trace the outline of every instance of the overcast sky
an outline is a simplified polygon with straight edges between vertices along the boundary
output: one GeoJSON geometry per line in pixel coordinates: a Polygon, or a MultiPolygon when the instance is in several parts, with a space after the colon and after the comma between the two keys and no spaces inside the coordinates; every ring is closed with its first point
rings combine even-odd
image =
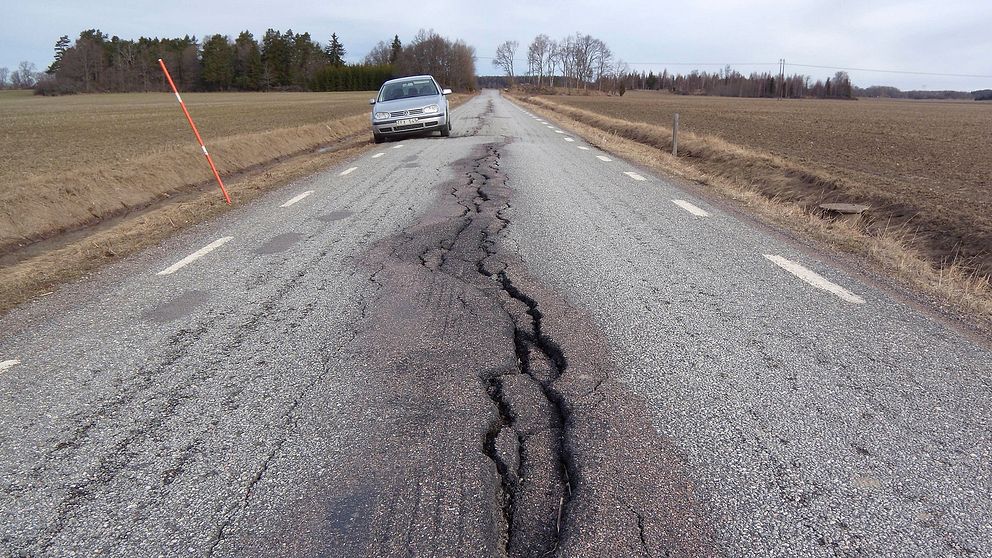
{"type": "MultiPolygon", "coordinates": [[[[431,28],[445,36],[462,39],[477,49],[479,74],[498,74],[490,62],[497,44],[508,39],[520,41],[522,58],[527,44],[539,32],[557,38],[578,31],[598,37],[634,69],[690,71],[694,68],[715,70],[728,62],[740,71],[775,70],[778,58],[795,64],[953,74],[973,74],[978,78],[849,71],[856,85],[885,84],[907,89],[948,89],[971,90],[992,87],[992,0],[810,1],[768,1],[695,0],[675,2],[652,0],[521,0],[376,0],[357,2],[334,0],[204,0],[198,1],[96,0],[92,1],[4,0],[0,18],[0,65],[14,69],[20,60],[33,61],[41,70],[51,62],[53,45],[61,34],[75,38],[82,29],[95,28],[119,37],[202,35],[220,33],[233,36],[247,28],[259,38],[268,27],[309,33],[323,44],[334,31],[342,39],[351,61],[359,61],[377,41],[390,39],[397,33],[405,43],[421,28],[431,28]]],[[[787,70],[819,78],[831,75],[834,70],[791,66],[787,70]]]]}

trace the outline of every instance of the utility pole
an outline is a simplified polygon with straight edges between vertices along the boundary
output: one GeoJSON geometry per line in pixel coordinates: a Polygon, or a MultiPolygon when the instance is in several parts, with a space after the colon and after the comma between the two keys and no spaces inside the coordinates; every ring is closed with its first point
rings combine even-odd
{"type": "Polygon", "coordinates": [[[785,64],[786,62],[784,58],[779,60],[780,66],[780,79],[779,83],[782,91],[781,96],[784,100],[786,93],[785,84],[784,80],[785,68],[785,64]]]}

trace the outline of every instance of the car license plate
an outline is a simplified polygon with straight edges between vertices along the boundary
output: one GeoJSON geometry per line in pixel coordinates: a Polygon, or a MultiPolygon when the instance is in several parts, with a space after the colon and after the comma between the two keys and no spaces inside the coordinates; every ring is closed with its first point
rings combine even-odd
{"type": "Polygon", "coordinates": [[[396,122],[396,125],[409,125],[418,123],[418,119],[401,119],[396,122]]]}

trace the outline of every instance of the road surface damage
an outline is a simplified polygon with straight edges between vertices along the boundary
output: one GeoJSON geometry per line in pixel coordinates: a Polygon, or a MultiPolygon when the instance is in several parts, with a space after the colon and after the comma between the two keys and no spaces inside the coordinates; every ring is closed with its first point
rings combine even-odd
{"type": "MultiPolygon", "coordinates": [[[[375,247],[368,259],[381,295],[370,303],[355,343],[367,348],[369,361],[394,372],[380,375],[431,392],[429,399],[407,392],[404,409],[435,403],[439,407],[418,409],[451,429],[438,438],[476,439],[476,455],[491,463],[478,477],[481,487],[462,486],[462,492],[483,491],[473,503],[487,520],[456,536],[472,541],[475,535],[486,554],[514,556],[612,556],[711,555],[710,539],[678,457],[652,427],[640,399],[610,379],[605,339],[589,318],[531,279],[507,232],[512,215],[510,179],[500,170],[501,142],[477,146],[475,154],[455,164],[459,177],[449,183],[435,208],[400,234],[375,247]],[[462,408],[449,408],[454,400],[466,405],[462,408]]],[[[379,504],[386,524],[367,547],[375,553],[389,553],[398,517],[406,511],[379,504]]],[[[442,550],[447,532],[424,535],[442,550]]],[[[373,482],[388,492],[388,480],[373,482]]],[[[455,446],[426,451],[458,451],[455,446]]],[[[466,464],[448,455],[443,461],[466,464]]],[[[418,502],[425,489],[418,485],[416,496],[418,502]]],[[[408,513],[423,513],[419,503],[408,513]]],[[[423,464],[423,456],[405,454],[423,464]]]]}

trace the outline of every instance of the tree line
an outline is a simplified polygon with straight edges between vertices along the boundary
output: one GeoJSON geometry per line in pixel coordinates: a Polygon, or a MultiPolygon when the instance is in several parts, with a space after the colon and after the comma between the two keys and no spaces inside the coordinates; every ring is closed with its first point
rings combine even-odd
{"type": "Polygon", "coordinates": [[[855,87],[855,93],[857,97],[878,98],[913,99],[948,100],[992,100],[992,90],[987,89],[968,92],[947,90],[915,90],[903,91],[897,88],[889,86],[872,86],[864,88],[855,87]]]}
{"type": "Polygon", "coordinates": [[[81,32],[74,42],[64,35],[56,42],[54,61],[35,86],[36,92],[43,94],[162,91],[168,88],[158,64],[159,57],[164,60],[177,86],[184,91],[332,91],[377,89],[383,81],[399,75],[431,73],[448,87],[465,90],[475,88],[475,50],[461,41],[452,41],[431,31],[421,31],[405,47],[397,34],[389,44],[381,41],[358,65],[344,62],[347,51],[336,33],[323,45],[306,33],[268,29],[259,41],[247,30],[232,38],[218,34],[206,36],[201,43],[196,37],[123,39],[92,29],[81,32]]]}
{"type": "Polygon", "coordinates": [[[799,74],[786,75],[763,72],[755,72],[745,75],[728,66],[717,72],[693,71],[688,74],[669,74],[666,68],[660,75],[653,72],[630,73],[622,77],[626,83],[627,88],[669,91],[673,93],[687,95],[709,95],[735,97],[794,98],[820,98],[849,99],[854,97],[854,87],[849,76],[846,72],[839,71],[832,77],[814,82],[810,76],[799,74]]]}

